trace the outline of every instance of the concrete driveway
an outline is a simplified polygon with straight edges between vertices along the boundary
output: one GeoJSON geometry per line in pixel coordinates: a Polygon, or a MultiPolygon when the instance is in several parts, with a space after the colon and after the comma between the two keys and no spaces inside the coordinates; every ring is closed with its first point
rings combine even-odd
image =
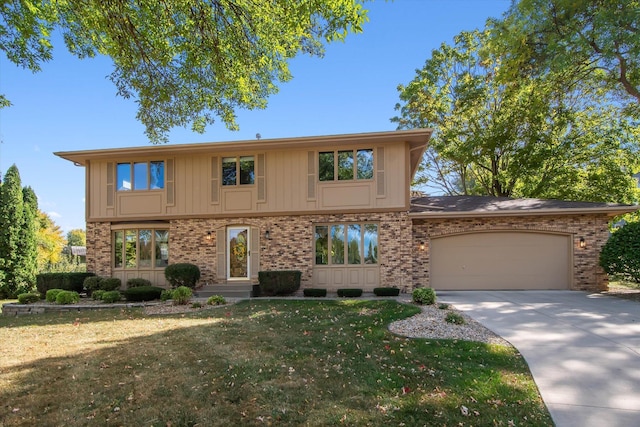
{"type": "Polygon", "coordinates": [[[640,303],[601,295],[575,291],[439,291],[438,301],[452,304],[513,344],[525,358],[553,419],[558,427],[617,427],[640,426],[640,303]]]}

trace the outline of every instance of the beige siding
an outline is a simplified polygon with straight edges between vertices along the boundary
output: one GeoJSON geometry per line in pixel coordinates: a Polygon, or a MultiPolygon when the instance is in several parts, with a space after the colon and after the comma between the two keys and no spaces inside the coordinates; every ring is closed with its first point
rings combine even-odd
{"type": "Polygon", "coordinates": [[[299,214],[318,212],[334,212],[364,210],[406,210],[408,206],[409,145],[404,143],[384,144],[377,143],[352,146],[329,146],[325,147],[260,151],[217,152],[161,158],[157,156],[96,160],[88,164],[88,220],[134,220],[193,217],[204,215],[221,216],[230,214],[261,215],[276,213],[299,214]],[[117,192],[109,197],[108,193],[113,186],[108,183],[108,165],[112,165],[115,178],[115,163],[132,161],[165,160],[166,169],[172,162],[174,167],[173,174],[165,170],[165,182],[171,174],[174,179],[164,190],[117,192]],[[319,182],[317,175],[317,152],[370,148],[374,150],[374,174],[371,180],[319,182]],[[254,185],[222,186],[218,175],[222,173],[220,162],[224,156],[253,155],[256,169],[259,155],[264,155],[264,199],[259,199],[257,179],[254,185]],[[310,171],[309,163],[313,156],[315,169],[310,171]],[[309,197],[311,190],[314,197],[309,197]],[[377,159],[381,153],[384,157],[377,159]],[[172,194],[166,194],[173,189],[172,194]]]}

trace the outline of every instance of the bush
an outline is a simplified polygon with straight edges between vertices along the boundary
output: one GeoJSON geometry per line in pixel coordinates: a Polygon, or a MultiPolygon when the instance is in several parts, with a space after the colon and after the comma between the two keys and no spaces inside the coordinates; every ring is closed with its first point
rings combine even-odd
{"type": "Polygon", "coordinates": [[[191,307],[195,309],[198,308],[202,308],[202,304],[199,302],[196,302],[192,303],[191,307]]]}
{"type": "Polygon", "coordinates": [[[58,289],[74,291],[79,293],[83,291],[83,282],[88,277],[94,276],[94,273],[80,272],[68,272],[66,273],[44,273],[36,275],[36,286],[40,294],[45,295],[48,290],[53,289],[58,289]]]}
{"type": "Polygon", "coordinates": [[[19,303],[22,304],[28,304],[32,303],[39,302],[41,298],[40,294],[36,292],[31,292],[27,293],[23,293],[18,295],[17,298],[19,303]]]}
{"type": "Polygon", "coordinates": [[[213,295],[207,299],[207,305],[223,305],[227,303],[225,298],[223,296],[217,295],[213,295]]]}
{"type": "Polygon", "coordinates": [[[132,278],[127,280],[126,285],[127,289],[129,289],[139,287],[149,287],[153,286],[151,282],[151,281],[148,280],[143,278],[132,278]]]}
{"type": "Polygon", "coordinates": [[[114,291],[120,289],[122,284],[121,279],[112,277],[108,278],[103,278],[99,283],[99,289],[106,291],[114,291]]]}
{"type": "Polygon", "coordinates": [[[356,298],[361,296],[363,292],[363,290],[358,288],[343,288],[337,290],[337,295],[340,297],[356,298]]]}
{"type": "Polygon", "coordinates": [[[327,289],[317,288],[306,288],[302,290],[305,297],[326,297],[327,293],[327,289]]]}
{"type": "Polygon", "coordinates": [[[87,293],[87,295],[91,296],[95,291],[100,289],[100,283],[102,279],[101,277],[97,276],[89,276],[91,277],[86,277],[83,282],[83,287],[87,293]]]}
{"type": "Polygon", "coordinates": [[[374,293],[375,295],[380,297],[387,296],[398,296],[400,291],[400,289],[399,288],[391,287],[376,287],[378,288],[374,288],[374,293]]]}
{"type": "Polygon", "coordinates": [[[47,302],[51,302],[52,303],[56,302],[57,294],[63,291],[63,289],[57,289],[53,288],[55,289],[50,289],[46,291],[45,298],[47,302]]]}
{"type": "Polygon", "coordinates": [[[603,247],[600,254],[599,264],[604,269],[607,274],[614,275],[623,280],[636,282],[640,282],[640,222],[632,222],[612,233],[608,240],[603,247]]]}
{"type": "Polygon", "coordinates": [[[58,291],[56,298],[56,303],[59,304],[64,304],[62,305],[78,303],[79,301],[79,296],[78,292],[74,291],[71,291],[63,290],[59,292],[58,291]]]}
{"type": "Polygon", "coordinates": [[[111,291],[103,291],[102,295],[101,296],[101,300],[106,303],[115,303],[120,301],[121,299],[121,294],[119,291],[113,290],[111,291]]]}
{"type": "Polygon", "coordinates": [[[139,286],[137,287],[133,287],[122,292],[122,293],[127,301],[135,302],[146,301],[151,301],[157,299],[159,299],[164,289],[159,287],[149,286],[139,286]]]}
{"type": "Polygon", "coordinates": [[[184,305],[188,304],[192,296],[192,292],[191,288],[185,286],[181,286],[173,290],[172,294],[173,304],[176,305],[184,305]]]}
{"type": "Polygon", "coordinates": [[[440,303],[438,306],[439,309],[444,310],[448,309],[449,308],[449,304],[445,303],[440,303]]]}
{"type": "Polygon", "coordinates": [[[465,324],[466,322],[464,318],[461,314],[454,312],[448,312],[444,320],[448,323],[454,324],[461,325],[465,324]]]}
{"type": "Polygon", "coordinates": [[[195,265],[187,263],[177,263],[166,266],[164,274],[166,279],[170,284],[173,289],[181,286],[185,286],[194,289],[200,278],[200,269],[195,265]]]}
{"type": "Polygon", "coordinates": [[[436,299],[436,294],[434,288],[417,288],[413,290],[412,297],[413,301],[419,304],[431,305],[435,303],[436,299]]]}
{"type": "Polygon", "coordinates": [[[160,297],[161,301],[165,301],[170,300],[173,298],[173,291],[171,290],[165,290],[167,289],[163,290],[160,297]]]}
{"type": "Polygon", "coordinates": [[[301,276],[302,272],[293,270],[283,270],[281,271],[261,271],[258,273],[258,277],[261,295],[270,296],[280,296],[293,294],[295,292],[300,288],[301,276]]]}
{"type": "Polygon", "coordinates": [[[94,291],[93,291],[91,295],[93,300],[99,301],[100,299],[101,301],[104,294],[106,291],[98,289],[94,291]]]}

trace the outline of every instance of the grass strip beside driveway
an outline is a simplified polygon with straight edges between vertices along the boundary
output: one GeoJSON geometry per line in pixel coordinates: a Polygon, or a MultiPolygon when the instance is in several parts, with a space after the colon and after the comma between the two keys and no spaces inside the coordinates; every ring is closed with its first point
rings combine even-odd
{"type": "Polygon", "coordinates": [[[151,426],[304,425],[317,426],[336,425],[531,426],[553,425],[522,357],[511,347],[447,340],[408,339],[391,334],[387,329],[389,322],[417,314],[418,308],[391,301],[344,300],[340,301],[258,300],[185,315],[147,316],[140,310],[118,310],[0,318],[0,398],[0,425],[142,425],[151,426]]]}

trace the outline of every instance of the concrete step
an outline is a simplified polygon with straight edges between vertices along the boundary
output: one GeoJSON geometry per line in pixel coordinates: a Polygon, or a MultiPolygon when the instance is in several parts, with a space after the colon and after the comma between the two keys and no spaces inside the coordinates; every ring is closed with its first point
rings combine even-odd
{"type": "Polygon", "coordinates": [[[194,293],[194,297],[201,298],[207,298],[214,295],[220,295],[226,298],[250,298],[252,295],[253,286],[250,284],[223,284],[219,285],[208,285],[198,289],[194,293]]]}

